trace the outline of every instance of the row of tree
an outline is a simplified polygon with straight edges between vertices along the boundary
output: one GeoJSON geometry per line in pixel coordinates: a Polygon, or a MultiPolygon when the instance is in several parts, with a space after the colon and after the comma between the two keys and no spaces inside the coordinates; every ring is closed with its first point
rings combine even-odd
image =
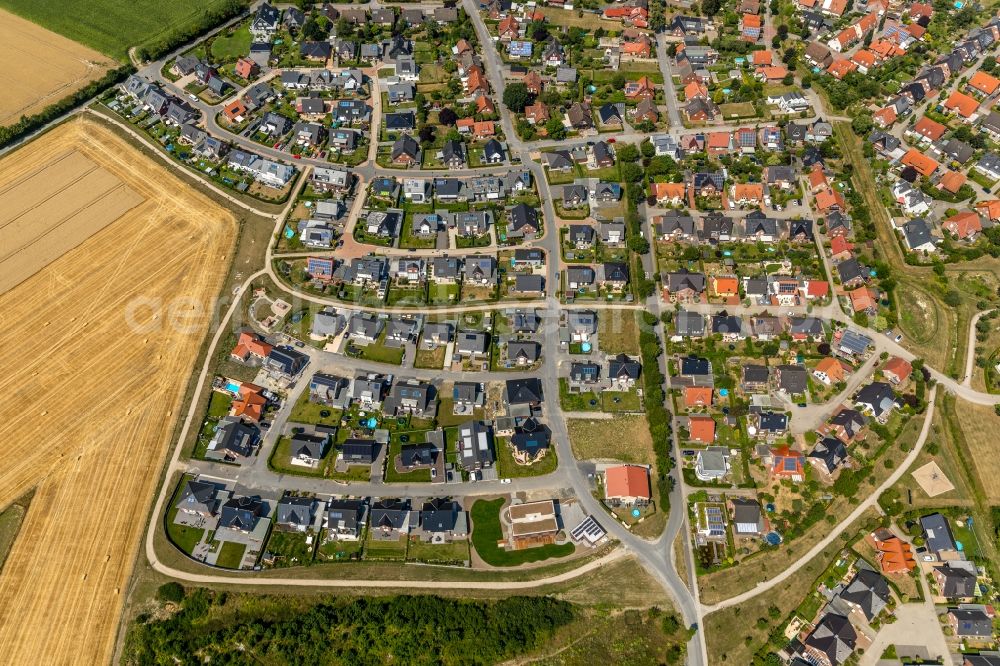
{"type": "Polygon", "coordinates": [[[376,663],[425,664],[490,664],[500,662],[536,648],[558,628],[571,622],[576,614],[572,604],[550,597],[511,597],[496,601],[463,601],[431,596],[400,596],[376,598],[328,598],[305,608],[301,600],[278,598],[255,599],[253,604],[243,604],[240,599],[200,588],[184,595],[174,588],[160,598],[176,603],[180,597],[178,610],[167,617],[143,617],[130,629],[123,659],[126,664],[214,663],[372,664],[376,663]]]}

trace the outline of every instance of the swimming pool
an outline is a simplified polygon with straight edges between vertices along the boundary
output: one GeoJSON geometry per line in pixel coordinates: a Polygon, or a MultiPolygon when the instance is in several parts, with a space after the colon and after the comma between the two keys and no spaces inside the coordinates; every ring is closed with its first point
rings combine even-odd
{"type": "Polygon", "coordinates": [[[225,390],[233,394],[238,394],[241,386],[242,385],[228,380],[225,386],[225,390]]]}

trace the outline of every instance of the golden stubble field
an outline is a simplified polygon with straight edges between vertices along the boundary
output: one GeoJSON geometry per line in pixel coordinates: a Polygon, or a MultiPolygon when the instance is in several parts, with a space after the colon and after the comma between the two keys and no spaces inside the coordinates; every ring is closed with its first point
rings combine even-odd
{"type": "Polygon", "coordinates": [[[0,10],[0,41],[5,47],[5,60],[0,71],[0,89],[4,93],[0,100],[0,126],[15,122],[23,115],[29,115],[72,93],[116,66],[117,62],[100,53],[6,11],[0,10]]]}
{"type": "MultiPolygon", "coordinates": [[[[5,444],[0,465],[0,509],[35,486],[33,502],[0,577],[0,663],[106,664],[112,653],[123,597],[183,395],[232,253],[236,226],[231,214],[131,147],[96,120],[77,119],[59,127],[0,161],[0,212],[11,209],[4,192],[16,192],[25,206],[23,180],[49,163],[94,164],[109,192],[120,185],[135,201],[122,216],[85,239],[76,234],[72,249],[0,296],[0,391],[5,396],[0,438],[5,444]]],[[[36,244],[26,244],[24,254],[45,253],[36,244]]],[[[30,258],[12,256],[12,265],[31,265],[30,258]]],[[[77,203],[94,196],[97,189],[80,193],[77,203]]],[[[46,188],[38,185],[38,196],[45,197],[46,188]]]]}

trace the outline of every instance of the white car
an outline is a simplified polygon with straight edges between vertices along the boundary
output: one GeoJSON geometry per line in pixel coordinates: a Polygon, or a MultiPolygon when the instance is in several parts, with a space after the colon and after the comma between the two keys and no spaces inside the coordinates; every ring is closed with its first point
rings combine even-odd
{"type": "Polygon", "coordinates": [[[509,478],[503,478],[505,479],[501,479],[500,482],[502,484],[509,484],[511,483],[511,479],[509,478]]]}

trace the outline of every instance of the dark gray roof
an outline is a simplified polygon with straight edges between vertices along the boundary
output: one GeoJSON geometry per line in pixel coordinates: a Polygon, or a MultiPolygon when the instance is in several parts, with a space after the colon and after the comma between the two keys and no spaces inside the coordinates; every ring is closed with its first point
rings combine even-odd
{"type": "Polygon", "coordinates": [[[952,551],[956,549],[956,544],[947,519],[939,513],[934,513],[920,518],[921,526],[924,534],[927,550],[935,554],[942,551],[952,551]]]}
{"type": "Polygon", "coordinates": [[[383,499],[372,504],[370,515],[372,527],[397,529],[401,529],[407,522],[409,515],[409,500],[389,499],[383,499]]]}
{"type": "Polygon", "coordinates": [[[365,509],[365,501],[361,499],[331,499],[327,504],[327,510],[328,524],[335,527],[339,526],[346,529],[355,530],[362,521],[365,509]]]}
{"type": "Polygon", "coordinates": [[[252,531],[263,510],[263,504],[258,496],[240,496],[230,498],[222,507],[219,523],[219,527],[227,527],[245,531],[252,531]]]}
{"type": "Polygon", "coordinates": [[[834,472],[847,457],[847,449],[843,442],[833,437],[825,437],[816,444],[812,452],[808,453],[808,457],[821,461],[824,465],[828,473],[834,472]]]}
{"type": "Polygon", "coordinates": [[[296,526],[311,526],[316,505],[315,499],[309,497],[299,497],[285,496],[278,503],[276,512],[275,521],[277,525],[296,526]]]}
{"type": "Polygon", "coordinates": [[[941,579],[941,596],[948,598],[962,598],[974,596],[976,591],[977,576],[973,573],[965,569],[950,566],[946,565],[935,570],[941,579]]]}
{"type": "Polygon", "coordinates": [[[292,457],[307,457],[318,460],[322,457],[323,451],[328,439],[326,435],[319,435],[307,433],[297,433],[292,436],[290,446],[290,453],[292,457]]]}
{"type": "Polygon", "coordinates": [[[705,330],[705,320],[704,316],[697,312],[683,310],[676,313],[675,318],[675,325],[677,334],[683,336],[700,336],[704,334],[705,330]]]}
{"type": "Polygon", "coordinates": [[[847,617],[829,611],[818,623],[805,640],[805,646],[824,654],[832,665],[837,666],[845,661],[852,653],[856,644],[857,634],[847,617]]]}
{"type": "Polygon", "coordinates": [[[785,364],[777,367],[779,378],[779,387],[790,394],[800,394],[806,391],[808,384],[808,371],[802,366],[785,364]]]}
{"type": "Polygon", "coordinates": [[[870,407],[876,417],[880,417],[884,413],[892,408],[895,400],[895,395],[891,386],[885,382],[872,382],[861,389],[855,397],[855,402],[862,405],[870,407]]]}
{"type": "Polygon", "coordinates": [[[641,364],[624,354],[620,354],[608,360],[609,366],[609,377],[615,379],[629,379],[634,380],[638,378],[641,372],[641,364]]]}
{"type": "Polygon", "coordinates": [[[460,505],[452,500],[441,498],[434,498],[424,503],[420,515],[421,527],[424,532],[439,533],[453,531],[456,527],[461,509],[460,505]]]}
{"type": "Polygon", "coordinates": [[[960,608],[950,609],[950,614],[956,619],[956,626],[955,633],[959,636],[968,636],[988,638],[992,636],[993,627],[991,618],[980,608],[970,607],[958,607],[960,608]]]}
{"type": "Polygon", "coordinates": [[[889,602],[891,597],[888,583],[882,575],[868,568],[861,568],[855,576],[839,594],[842,599],[859,607],[869,621],[881,613],[889,602]]]}
{"type": "Polygon", "coordinates": [[[540,381],[536,378],[527,378],[523,379],[517,379],[507,380],[505,387],[505,399],[507,403],[511,405],[535,403],[542,401],[542,386],[540,381]]]}

